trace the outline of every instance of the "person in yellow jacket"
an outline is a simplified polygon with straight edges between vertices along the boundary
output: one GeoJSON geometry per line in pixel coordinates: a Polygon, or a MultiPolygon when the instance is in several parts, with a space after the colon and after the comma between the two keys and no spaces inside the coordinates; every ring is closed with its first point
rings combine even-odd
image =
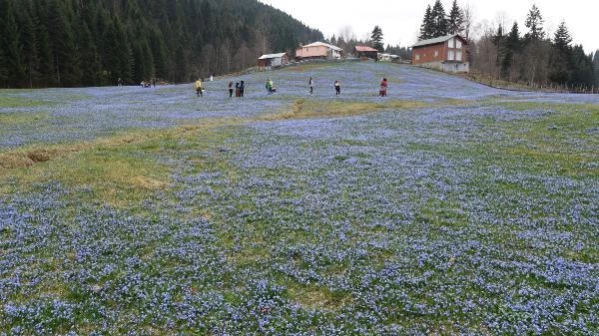
{"type": "Polygon", "coordinates": [[[198,97],[203,96],[203,92],[202,83],[201,79],[198,79],[195,83],[195,87],[196,93],[198,97]]]}

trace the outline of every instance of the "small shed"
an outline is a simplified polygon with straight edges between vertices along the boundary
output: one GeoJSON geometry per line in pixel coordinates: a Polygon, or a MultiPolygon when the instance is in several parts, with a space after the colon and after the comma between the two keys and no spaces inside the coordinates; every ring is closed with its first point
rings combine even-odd
{"type": "Polygon", "coordinates": [[[289,56],[285,53],[278,53],[276,54],[270,54],[262,55],[258,60],[258,67],[264,68],[267,67],[280,67],[289,64],[289,56]]]}
{"type": "Polygon", "coordinates": [[[379,51],[376,49],[366,46],[356,46],[354,50],[354,53],[357,58],[366,58],[376,60],[378,60],[378,55],[379,51]]]}
{"type": "Polygon", "coordinates": [[[395,63],[401,61],[401,60],[400,56],[392,54],[387,53],[383,53],[379,55],[379,60],[385,62],[393,62],[395,63]]]}

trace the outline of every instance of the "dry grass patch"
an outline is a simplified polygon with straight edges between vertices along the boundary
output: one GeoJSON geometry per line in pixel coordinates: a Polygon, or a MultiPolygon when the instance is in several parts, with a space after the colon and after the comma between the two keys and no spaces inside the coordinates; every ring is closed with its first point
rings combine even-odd
{"type": "Polygon", "coordinates": [[[291,300],[295,302],[305,309],[331,311],[333,312],[338,310],[344,306],[350,304],[353,300],[349,294],[338,292],[331,292],[328,288],[313,286],[288,286],[287,292],[291,300]]]}
{"type": "Polygon", "coordinates": [[[271,121],[291,119],[302,119],[320,117],[352,116],[361,114],[377,112],[387,109],[394,109],[403,110],[423,108],[430,105],[423,102],[396,100],[386,101],[378,103],[337,101],[331,102],[320,102],[308,101],[301,99],[294,102],[289,111],[265,116],[258,118],[263,121],[271,121]]]}

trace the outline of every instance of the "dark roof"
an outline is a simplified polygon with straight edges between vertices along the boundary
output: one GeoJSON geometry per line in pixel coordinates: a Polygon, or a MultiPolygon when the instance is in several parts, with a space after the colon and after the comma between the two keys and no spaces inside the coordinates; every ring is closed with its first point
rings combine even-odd
{"type": "Polygon", "coordinates": [[[457,37],[464,41],[467,45],[467,41],[462,37],[458,34],[453,34],[455,35],[449,35],[426,40],[422,40],[413,45],[413,48],[443,43],[455,37],[457,37]]]}

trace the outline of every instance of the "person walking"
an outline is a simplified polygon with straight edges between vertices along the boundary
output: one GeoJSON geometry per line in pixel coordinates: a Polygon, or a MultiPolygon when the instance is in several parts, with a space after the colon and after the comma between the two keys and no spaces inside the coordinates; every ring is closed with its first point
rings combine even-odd
{"type": "Polygon", "coordinates": [[[341,92],[341,85],[339,81],[335,81],[335,85],[333,86],[335,86],[336,96],[340,96],[341,92]]]}
{"type": "Polygon", "coordinates": [[[273,81],[269,78],[268,77],[265,86],[266,89],[268,94],[271,94],[275,92],[277,90],[274,88],[274,84],[273,81]]]}
{"type": "Polygon", "coordinates": [[[386,97],[387,95],[388,83],[386,78],[383,78],[383,79],[380,85],[379,97],[386,97]]]}
{"type": "Polygon", "coordinates": [[[240,84],[240,97],[244,98],[242,97],[244,97],[245,85],[244,81],[241,81],[240,84]]]}
{"type": "Polygon", "coordinates": [[[312,77],[311,76],[308,83],[309,89],[309,94],[311,95],[313,94],[314,86],[314,81],[312,77]]]}
{"type": "Polygon", "coordinates": [[[234,91],[233,86],[233,82],[229,82],[228,86],[229,96],[231,98],[233,97],[233,93],[234,91]]]}
{"type": "Polygon", "coordinates": [[[198,97],[202,96],[203,98],[203,92],[202,83],[201,79],[198,79],[195,83],[195,87],[196,93],[198,97]]]}

